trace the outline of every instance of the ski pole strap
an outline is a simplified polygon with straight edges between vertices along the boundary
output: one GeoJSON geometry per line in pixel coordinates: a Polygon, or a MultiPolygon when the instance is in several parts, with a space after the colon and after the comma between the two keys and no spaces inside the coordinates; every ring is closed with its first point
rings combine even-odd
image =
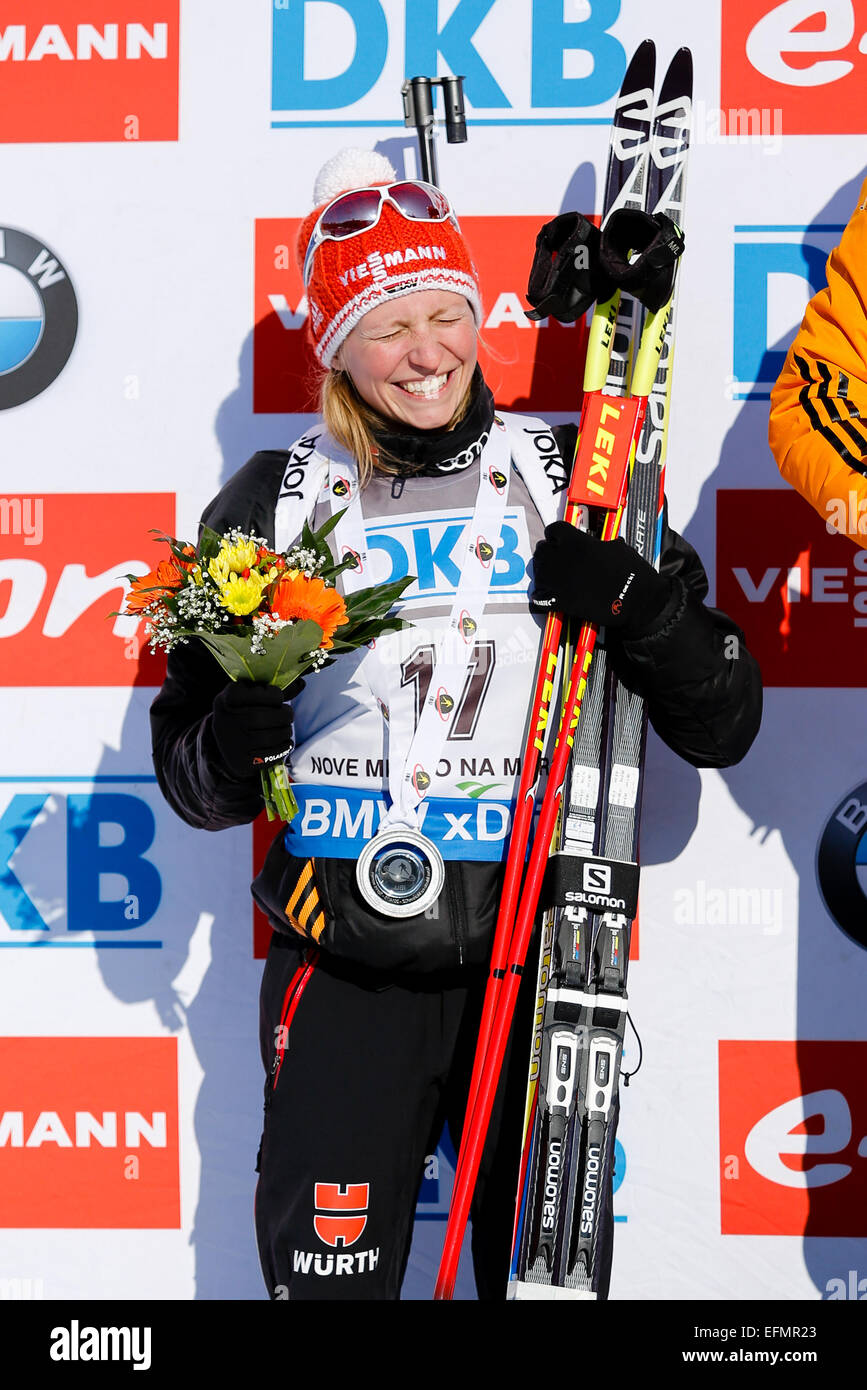
{"type": "Polygon", "coordinates": [[[545,907],[582,907],[594,912],[616,912],[633,921],[638,912],[639,865],[633,862],[584,856],[560,850],[550,856],[540,899],[545,907]]]}
{"type": "Polygon", "coordinates": [[[684,237],[677,225],[664,213],[649,214],[641,210],[622,208],[612,213],[601,235],[599,253],[602,271],[617,285],[634,296],[652,312],[658,311],[671,298],[677,262],[684,248],[684,237]]]}
{"type": "Polygon", "coordinates": [[[537,236],[535,254],[530,273],[526,297],[533,306],[526,316],[535,321],[551,315],[562,323],[573,323],[598,299],[605,300],[613,293],[614,285],[603,271],[600,262],[600,231],[594,224],[577,212],[562,214],[543,226],[537,236]]]}

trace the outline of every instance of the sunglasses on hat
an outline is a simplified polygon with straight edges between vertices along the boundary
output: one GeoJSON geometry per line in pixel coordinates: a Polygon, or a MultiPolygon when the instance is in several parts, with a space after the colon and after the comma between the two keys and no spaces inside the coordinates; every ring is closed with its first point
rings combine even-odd
{"type": "Polygon", "coordinates": [[[354,237],[372,228],[379,222],[383,206],[388,202],[407,220],[432,223],[450,221],[459,232],[459,223],[444,194],[436,186],[420,181],[401,181],[392,184],[352,190],[338,196],[321,213],[313,229],[305,256],[303,275],[305,289],[309,283],[315,251],[324,241],[340,241],[354,237]]]}

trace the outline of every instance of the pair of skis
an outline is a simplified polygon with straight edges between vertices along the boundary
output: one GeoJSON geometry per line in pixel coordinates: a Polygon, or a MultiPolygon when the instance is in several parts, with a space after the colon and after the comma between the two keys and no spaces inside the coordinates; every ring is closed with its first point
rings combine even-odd
{"type": "MultiPolygon", "coordinates": [[[[642,699],[620,685],[609,671],[603,638],[589,623],[580,628],[563,685],[562,711],[533,844],[522,881],[555,686],[563,624],[550,614],[544,633],[479,1037],[435,1298],[451,1299],[471,1202],[543,884],[546,900],[509,1292],[511,1298],[596,1298],[607,1283],[605,1195],[612,1180],[620,1064],[626,1015],[626,979],[631,924],[637,913],[637,843],[646,716],[642,699]]],[[[587,350],[581,431],[567,499],[566,520],[586,526],[591,506],[602,519],[601,539],[611,540],[621,533],[646,560],[659,565],[665,440],[671,379],[673,300],[653,314],[619,292],[594,311],[587,350]]],[[[681,226],[693,71],[687,49],[673,59],[654,106],[655,50],[648,40],[637,49],[624,78],[611,132],[603,220],[620,207],[668,213],[681,226]]]]}

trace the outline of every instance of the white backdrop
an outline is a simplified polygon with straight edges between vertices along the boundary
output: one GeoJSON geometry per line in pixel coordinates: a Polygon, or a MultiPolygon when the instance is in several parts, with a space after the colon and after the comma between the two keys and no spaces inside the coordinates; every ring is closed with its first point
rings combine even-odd
{"type": "MultiPolygon", "coordinates": [[[[684,42],[695,57],[696,132],[690,167],[667,486],[672,524],[697,545],[720,603],[739,619],[769,676],[762,733],[743,766],[698,774],[651,740],[643,832],[640,950],[629,977],[632,1007],[644,1045],[644,1069],[623,1097],[613,1298],[826,1298],[867,1292],[863,1075],[865,966],[862,891],[830,913],[814,867],[828,836],[858,865],[865,765],[856,552],[783,488],[766,446],[767,391],[829,250],[855,205],[864,165],[864,1],[680,0],[438,0],[285,0],[239,7],[228,0],[119,0],[114,5],[6,4],[0,28],[4,243],[0,248],[0,950],[0,1225],[0,1296],[263,1299],[252,1231],[253,1170],[262,1114],[248,827],[212,836],[186,829],[162,803],[152,775],[146,718],[155,678],[104,614],[119,606],[113,576],[151,565],[149,526],[192,537],[202,506],[255,448],[286,446],[303,428],[304,386],[280,375],[303,330],[296,285],[269,252],[308,209],[317,168],[342,144],[378,145],[413,170],[412,139],[400,121],[399,82],[419,70],[438,71],[467,73],[469,144],[440,148],[440,179],[479,245],[492,345],[555,346],[559,383],[527,406],[562,420],[576,391],[575,330],[496,327],[527,276],[510,268],[496,285],[495,245],[516,236],[528,269],[535,226],[568,206],[597,212],[611,106],[629,53],[644,36],[655,38],[661,67],[684,42]],[[65,366],[59,346],[74,311],[51,291],[72,283],[78,334],[65,366]],[[42,387],[20,401],[28,360],[42,387]]],[[[404,1297],[429,1297],[443,1229],[450,1166],[444,1150],[430,1162],[404,1297]]]]}

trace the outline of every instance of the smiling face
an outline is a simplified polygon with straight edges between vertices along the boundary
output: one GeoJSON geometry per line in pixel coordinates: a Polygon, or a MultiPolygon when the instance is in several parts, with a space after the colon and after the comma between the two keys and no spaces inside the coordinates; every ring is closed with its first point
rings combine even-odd
{"type": "Polygon", "coordinates": [[[365,315],[342,344],[334,364],[348,373],[360,397],[382,416],[421,430],[441,428],[450,423],[471,382],[477,359],[475,322],[469,303],[462,295],[442,290],[421,290],[375,308],[365,315]]]}

